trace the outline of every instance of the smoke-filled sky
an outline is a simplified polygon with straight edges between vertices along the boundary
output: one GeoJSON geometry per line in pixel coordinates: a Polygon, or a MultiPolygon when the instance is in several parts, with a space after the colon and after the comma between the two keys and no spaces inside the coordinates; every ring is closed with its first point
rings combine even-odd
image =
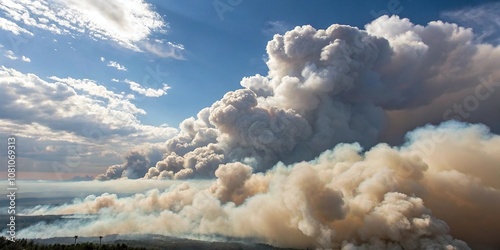
{"type": "MultiPolygon", "coordinates": [[[[94,219],[33,226],[20,231],[26,237],[142,233],[155,233],[178,236],[236,237],[285,247],[335,249],[492,249],[500,247],[498,238],[500,201],[500,17],[500,3],[485,1],[459,1],[439,3],[428,1],[328,1],[302,2],[280,1],[114,1],[10,0],[0,2],[0,136],[6,141],[9,134],[17,137],[19,179],[56,180],[51,182],[26,183],[29,195],[36,196],[36,189],[59,187],[61,181],[77,177],[95,180],[61,186],[66,189],[88,196],[60,206],[43,205],[23,210],[24,214],[92,214],[94,219]]],[[[6,162],[5,142],[1,159],[6,162]]]]}
{"type": "MultiPolygon", "coordinates": [[[[211,106],[228,92],[243,88],[252,89],[263,99],[269,91],[257,91],[248,84],[258,84],[256,74],[274,79],[273,86],[281,75],[300,74],[304,64],[288,73],[279,67],[290,67],[290,62],[281,61],[268,44],[276,33],[282,35],[298,26],[309,25],[316,30],[327,29],[334,24],[348,25],[386,39],[374,42],[378,51],[370,52],[361,47],[365,40],[363,33],[341,36],[352,36],[363,55],[371,58],[358,58],[359,62],[381,67],[383,57],[374,54],[389,54],[395,52],[383,48],[385,42],[402,53],[385,68],[351,68],[351,73],[367,72],[364,76],[373,81],[387,81],[386,85],[378,85],[378,89],[357,85],[355,98],[374,104],[373,108],[356,100],[359,117],[355,130],[371,129],[371,136],[357,135],[368,142],[385,141],[395,145],[401,143],[404,133],[428,122],[437,123],[457,116],[466,121],[485,123],[496,131],[500,131],[500,125],[494,121],[494,97],[482,101],[478,110],[442,114],[455,103],[462,104],[466,83],[449,78],[455,83],[449,89],[434,83],[439,75],[455,77],[476,83],[487,76],[460,67],[484,67],[465,64],[474,59],[474,44],[484,43],[493,46],[498,45],[498,3],[483,1],[459,1],[440,3],[429,1],[328,1],[300,2],[278,1],[161,1],[109,1],[105,4],[98,1],[25,1],[9,0],[0,2],[0,55],[1,73],[0,134],[2,138],[15,133],[20,141],[21,156],[25,179],[68,179],[74,176],[99,175],[109,166],[123,163],[128,152],[164,145],[167,140],[177,135],[182,128],[179,124],[190,117],[197,117],[200,110],[211,106]],[[447,25],[448,33],[437,36],[428,27],[428,39],[417,32],[402,36],[407,30],[403,25],[425,26],[439,20],[457,24],[467,29],[455,41],[445,42],[455,29],[447,25]],[[383,15],[398,15],[402,22],[378,20],[370,30],[364,27],[383,15]],[[422,55],[425,48],[417,42],[424,39],[433,49],[422,55]],[[395,119],[380,118],[386,114],[395,119]],[[449,46],[449,51],[439,46],[449,46]],[[377,78],[383,72],[384,78],[377,78]]],[[[294,102],[301,106],[298,115],[310,111],[314,93],[287,94],[281,86],[268,101],[259,101],[261,108],[264,102],[281,102],[279,108],[298,108],[288,102],[294,102]],[[308,99],[306,103],[294,98],[308,99]]],[[[308,121],[312,137],[323,138],[314,127],[329,121],[315,122],[312,117],[302,117],[308,121]]],[[[329,66],[316,64],[318,72],[309,66],[310,77],[329,66]]],[[[319,49],[314,50],[305,41],[303,45],[320,60],[319,49]]],[[[320,151],[334,145],[334,140],[322,142],[320,151]]],[[[325,46],[332,41],[327,39],[316,46],[325,46]]],[[[495,57],[485,64],[495,65],[495,57]]],[[[292,114],[282,111],[280,118],[292,114]]],[[[302,58],[303,64],[311,58],[302,58]]],[[[489,53],[484,48],[485,59],[489,53]]],[[[320,92],[329,90],[315,89],[320,92]]]]}

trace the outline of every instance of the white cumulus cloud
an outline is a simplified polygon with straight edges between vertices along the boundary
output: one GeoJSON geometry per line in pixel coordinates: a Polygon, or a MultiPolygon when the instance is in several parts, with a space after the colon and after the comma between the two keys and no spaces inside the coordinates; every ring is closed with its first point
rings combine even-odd
{"type": "MultiPolygon", "coordinates": [[[[54,76],[45,81],[36,75],[23,73],[16,70],[1,66],[0,71],[0,136],[7,136],[13,133],[25,142],[23,150],[25,156],[40,165],[40,169],[50,170],[52,163],[64,164],[67,160],[68,155],[73,155],[82,161],[80,167],[93,166],[103,166],[101,160],[106,162],[111,159],[97,157],[105,150],[113,150],[116,155],[121,155],[137,145],[162,143],[176,133],[177,129],[169,127],[161,127],[144,124],[140,121],[139,116],[145,115],[146,111],[134,105],[126,95],[113,92],[95,81],[86,79],[60,78],[54,76]],[[47,145],[52,147],[56,152],[46,152],[47,145]]],[[[115,155],[114,160],[119,160],[115,155]]]]}

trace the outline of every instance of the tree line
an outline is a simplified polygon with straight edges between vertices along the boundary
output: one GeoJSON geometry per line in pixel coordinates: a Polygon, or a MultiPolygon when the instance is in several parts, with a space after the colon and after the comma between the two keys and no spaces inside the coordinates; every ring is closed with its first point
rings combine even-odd
{"type": "Polygon", "coordinates": [[[147,250],[143,247],[139,248],[134,247],[130,247],[123,243],[107,244],[102,244],[101,246],[97,243],[91,243],[87,242],[72,244],[71,245],[65,244],[36,244],[33,240],[21,239],[17,239],[15,243],[7,239],[3,235],[0,239],[0,249],[3,250],[120,250],[124,249],[129,250],[147,250]]]}

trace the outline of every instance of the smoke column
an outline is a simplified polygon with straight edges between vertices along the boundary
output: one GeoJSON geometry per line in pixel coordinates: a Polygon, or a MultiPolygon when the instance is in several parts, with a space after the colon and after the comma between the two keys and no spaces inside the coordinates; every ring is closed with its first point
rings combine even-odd
{"type": "MultiPolygon", "coordinates": [[[[317,30],[310,26],[297,27],[283,35],[275,35],[267,46],[269,72],[267,76],[257,75],[243,78],[241,84],[244,88],[226,94],[211,106],[200,111],[196,118],[189,118],[181,123],[179,134],[166,142],[166,153],[161,161],[149,163],[149,169],[144,178],[162,179],[213,178],[218,165],[234,162],[242,162],[252,167],[254,172],[264,172],[280,161],[286,164],[312,159],[322,152],[340,143],[357,142],[364,147],[369,148],[377,143],[387,124],[396,122],[389,119],[386,112],[410,110],[444,100],[451,94],[459,92],[463,97],[482,82],[478,79],[489,79],[490,86],[500,79],[499,67],[493,60],[500,57],[499,49],[490,45],[473,43],[474,35],[470,29],[465,29],[449,23],[432,22],[425,26],[414,25],[407,19],[384,16],[367,25],[364,30],[344,25],[333,25],[325,30],[317,30]]],[[[417,125],[427,122],[424,117],[417,125]]]]}
{"type": "Polygon", "coordinates": [[[402,146],[397,147],[378,142],[388,122],[395,122],[386,112],[402,112],[448,101],[451,95],[469,96],[480,83],[488,89],[495,89],[500,81],[500,48],[476,42],[472,30],[439,21],[420,26],[395,16],[383,16],[369,24],[363,29],[335,24],[324,30],[317,30],[310,26],[297,27],[283,35],[275,35],[267,46],[269,72],[267,76],[255,75],[241,80],[243,88],[226,94],[223,98],[181,123],[179,134],[166,142],[164,154],[161,160],[133,155],[101,177],[102,180],[124,177],[135,178],[144,170],[144,178],[167,179],[214,178],[209,188],[198,188],[192,179],[167,190],[155,190],[123,198],[110,194],[90,196],[83,200],[55,207],[38,207],[25,212],[32,214],[95,214],[99,219],[82,222],[66,222],[47,225],[38,224],[19,232],[24,237],[46,237],[68,235],[124,234],[133,232],[193,236],[219,235],[252,239],[284,247],[335,249],[470,249],[468,245],[495,249],[500,247],[500,242],[495,234],[500,231],[500,154],[500,138],[483,125],[449,122],[436,126],[428,125],[408,133],[402,146]],[[488,81],[481,83],[479,77],[488,81]]]}

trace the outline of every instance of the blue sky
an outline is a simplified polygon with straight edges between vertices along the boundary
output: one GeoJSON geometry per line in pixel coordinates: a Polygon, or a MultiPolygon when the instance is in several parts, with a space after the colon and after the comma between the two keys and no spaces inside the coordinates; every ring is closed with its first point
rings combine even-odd
{"type": "MultiPolygon", "coordinates": [[[[139,118],[148,124],[159,125],[166,123],[172,126],[176,126],[187,117],[195,115],[201,108],[208,106],[227,92],[239,88],[239,82],[242,77],[257,74],[264,74],[268,71],[264,61],[266,43],[272,38],[273,32],[278,31],[283,32],[298,25],[309,24],[316,28],[325,28],[334,23],[347,24],[361,28],[381,14],[395,14],[408,18],[417,24],[423,24],[440,18],[440,13],[447,10],[459,9],[476,5],[485,1],[460,1],[435,3],[431,1],[394,1],[392,9],[389,1],[277,1],[243,1],[234,7],[223,1],[230,9],[220,9],[222,21],[217,11],[215,1],[194,1],[152,1],[152,11],[156,11],[169,26],[165,34],[157,33],[150,36],[164,41],[183,45],[184,49],[181,53],[184,59],[164,58],[155,55],[129,50],[109,41],[91,40],[88,34],[60,35],[32,27],[24,27],[33,32],[34,36],[22,36],[26,41],[19,41],[19,53],[31,59],[30,63],[2,58],[2,65],[37,74],[41,77],[53,76],[92,79],[112,89],[132,94],[126,85],[114,83],[111,79],[128,79],[141,83],[150,73],[149,69],[160,73],[161,81],[172,87],[166,96],[159,98],[144,98],[137,105],[146,110],[148,115],[139,118]],[[128,71],[121,71],[106,66],[109,61],[115,61],[126,67],[128,71]],[[100,62],[101,57],[105,58],[107,62],[100,62]],[[180,101],[184,105],[177,105],[180,101]]],[[[5,45],[4,50],[15,48],[10,43],[11,32],[2,30],[1,43],[5,45]]],[[[151,81],[146,81],[153,87],[161,85],[153,76],[151,81]]]]}
{"type": "MultiPolygon", "coordinates": [[[[89,1],[80,2],[49,0],[37,4],[20,1],[5,1],[0,4],[0,65],[18,72],[24,77],[32,73],[50,85],[58,81],[82,91],[80,95],[99,106],[100,97],[105,104],[98,108],[113,112],[110,102],[114,97],[125,113],[113,113],[124,120],[116,124],[102,122],[103,116],[81,113],[78,117],[89,121],[89,125],[75,125],[65,119],[42,117],[42,125],[55,136],[62,138],[54,146],[54,139],[36,139],[36,135],[24,131],[23,125],[31,124],[29,115],[34,109],[17,112],[8,105],[2,106],[2,120],[11,124],[2,131],[3,136],[13,133],[32,141],[26,162],[40,167],[41,172],[50,172],[55,162],[62,160],[54,156],[42,155],[47,152],[59,152],[67,161],[68,145],[73,145],[78,150],[69,150],[79,157],[90,147],[119,143],[116,150],[100,160],[80,160],[93,168],[75,172],[97,173],[110,163],[119,163],[123,153],[135,145],[161,143],[176,133],[179,123],[222,97],[227,92],[241,88],[239,83],[242,78],[257,74],[266,75],[268,70],[266,63],[266,45],[275,33],[283,33],[297,26],[309,24],[318,29],[324,29],[335,23],[344,24],[361,28],[383,14],[407,17],[415,24],[424,25],[432,20],[461,21],[454,13],[483,5],[489,1],[376,1],[227,1],[222,0],[212,1],[189,0],[185,1],[135,1],[126,6],[114,1],[106,4],[89,1]],[[86,141],[90,135],[77,126],[90,128],[97,126],[97,137],[106,138],[94,143],[86,141]],[[135,9],[135,13],[120,20],[121,14],[135,9]],[[60,14],[52,19],[48,12],[44,8],[60,14]],[[88,82],[92,83],[94,90],[83,90],[88,82]],[[105,88],[107,97],[95,94],[105,88]],[[115,129],[122,125],[129,128],[115,129]],[[111,95],[119,95],[106,100],[111,95]]],[[[463,21],[464,25],[472,26],[481,24],[463,21]]]]}

